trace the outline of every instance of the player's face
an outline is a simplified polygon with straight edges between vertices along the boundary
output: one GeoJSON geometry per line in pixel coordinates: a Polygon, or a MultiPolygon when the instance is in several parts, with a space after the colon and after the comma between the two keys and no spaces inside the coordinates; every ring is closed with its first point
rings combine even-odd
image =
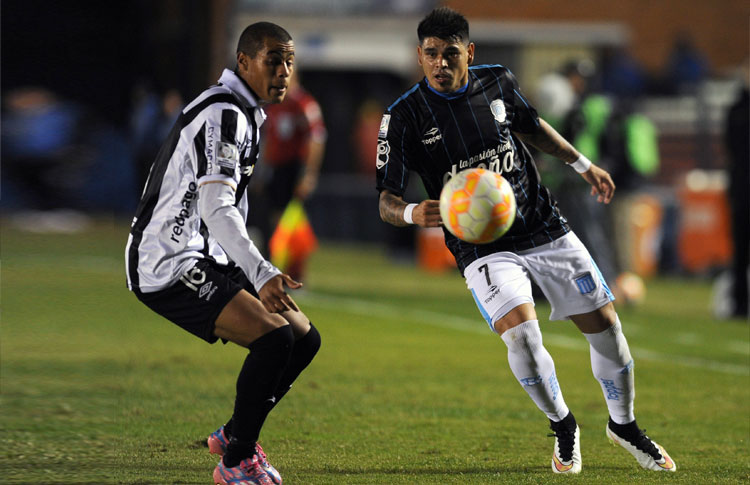
{"type": "Polygon", "coordinates": [[[288,90],[290,78],[294,69],[294,45],[292,41],[284,43],[273,39],[265,39],[263,48],[259,50],[255,58],[251,58],[242,52],[238,54],[238,73],[248,84],[263,103],[280,103],[284,98],[288,90]]]}
{"type": "Polygon", "coordinates": [[[435,37],[426,37],[418,48],[418,61],[422,68],[430,86],[437,91],[443,93],[453,92],[464,86],[468,80],[468,67],[473,62],[474,52],[474,43],[466,45],[459,41],[446,40],[435,37]]]}

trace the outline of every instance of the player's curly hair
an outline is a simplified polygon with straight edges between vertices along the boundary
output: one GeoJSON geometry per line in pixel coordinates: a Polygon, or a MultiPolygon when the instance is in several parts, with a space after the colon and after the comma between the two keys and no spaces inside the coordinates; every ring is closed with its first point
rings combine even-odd
{"type": "Polygon", "coordinates": [[[292,37],[285,29],[278,25],[270,22],[261,21],[250,25],[244,29],[239,39],[237,47],[237,54],[242,52],[253,59],[263,47],[265,39],[272,39],[284,43],[292,41],[292,37]]]}
{"type": "Polygon", "coordinates": [[[465,44],[469,44],[469,26],[468,22],[464,16],[458,12],[448,7],[439,7],[430,12],[419,24],[417,31],[419,42],[421,45],[426,37],[435,37],[440,39],[461,42],[465,44]]]}

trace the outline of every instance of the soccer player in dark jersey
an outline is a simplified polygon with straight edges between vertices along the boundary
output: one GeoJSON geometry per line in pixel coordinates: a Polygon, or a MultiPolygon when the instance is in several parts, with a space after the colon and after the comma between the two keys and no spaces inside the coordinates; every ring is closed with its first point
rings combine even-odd
{"type": "Polygon", "coordinates": [[[415,224],[425,227],[441,226],[438,198],[442,187],[456,172],[478,166],[501,173],[512,184],[517,201],[517,216],[509,232],[493,243],[478,245],[463,242],[444,230],[446,241],[486,322],[506,343],[511,371],[541,411],[545,413],[556,436],[551,466],[555,473],[579,473],[581,469],[580,434],[574,416],[566,406],[551,356],[544,347],[532,297],[531,278],[539,285],[552,305],[551,320],[572,320],[589,341],[593,374],[601,386],[609,412],[606,435],[631,453],[643,468],[673,472],[677,467],[663,448],[646,436],[636,423],[633,406],[634,395],[633,362],[608,287],[586,249],[572,231],[548,189],[542,184],[526,143],[560,159],[577,171],[592,187],[591,191],[601,203],[609,203],[616,188],[609,174],[586,159],[540,117],[524,97],[512,72],[500,65],[471,66],[476,46],[470,41],[468,21],[458,13],[445,7],[435,9],[419,23],[417,55],[425,77],[386,109],[379,131],[376,167],[381,219],[396,226],[415,224]],[[418,203],[407,203],[402,199],[411,171],[420,175],[429,198],[418,203]]]}
{"type": "Polygon", "coordinates": [[[267,21],[248,25],[239,38],[236,70],[224,70],[217,85],[210,87],[184,108],[152,165],[132,226],[126,250],[126,269],[129,289],[152,310],[211,344],[220,338],[250,349],[237,379],[234,410],[231,419],[208,437],[209,451],[223,456],[213,473],[214,483],[280,484],[282,479],[257,443],[264,420],[317,353],[321,336],[284,289],[302,286],[264,259],[248,236],[245,224],[248,208],[246,188],[258,157],[260,126],[266,118],[261,105],[283,101],[294,66],[294,42],[284,29],[267,21]]]}

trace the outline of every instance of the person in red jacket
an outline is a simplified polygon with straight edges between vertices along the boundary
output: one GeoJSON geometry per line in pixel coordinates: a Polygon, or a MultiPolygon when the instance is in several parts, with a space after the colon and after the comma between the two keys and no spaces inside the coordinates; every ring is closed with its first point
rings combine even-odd
{"type": "MultiPolygon", "coordinates": [[[[327,132],[320,107],[316,99],[301,86],[299,76],[295,74],[291,79],[288,93],[283,103],[268,106],[266,110],[267,120],[264,126],[264,147],[263,158],[266,170],[262,191],[268,204],[267,219],[260,224],[267,246],[283,212],[293,198],[303,202],[312,194],[316,187],[325,148],[327,132]]],[[[287,270],[295,279],[302,276],[306,258],[291,257],[287,270]]],[[[275,251],[271,250],[272,259],[275,251]]]]}

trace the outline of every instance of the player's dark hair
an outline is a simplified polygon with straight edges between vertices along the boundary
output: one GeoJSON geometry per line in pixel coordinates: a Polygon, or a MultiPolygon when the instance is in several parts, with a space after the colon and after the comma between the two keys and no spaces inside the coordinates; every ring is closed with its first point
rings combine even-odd
{"type": "Polygon", "coordinates": [[[237,47],[237,55],[241,52],[254,59],[257,54],[263,47],[265,39],[272,39],[276,41],[284,43],[292,41],[291,35],[283,28],[276,24],[262,21],[250,25],[244,29],[239,39],[237,47]]]}
{"type": "Polygon", "coordinates": [[[453,42],[461,42],[465,44],[469,44],[469,26],[468,22],[464,16],[458,12],[448,7],[439,7],[430,12],[419,24],[417,32],[419,42],[421,45],[426,37],[435,37],[444,40],[449,40],[453,42]]]}

